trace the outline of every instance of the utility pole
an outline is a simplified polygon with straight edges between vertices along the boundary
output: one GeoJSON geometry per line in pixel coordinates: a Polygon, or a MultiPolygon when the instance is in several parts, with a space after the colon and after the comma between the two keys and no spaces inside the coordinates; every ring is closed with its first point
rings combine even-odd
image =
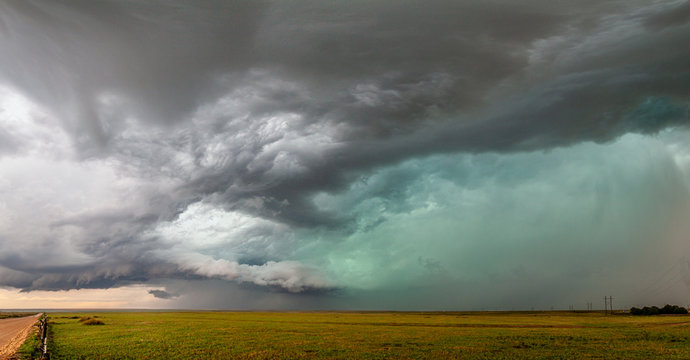
{"type": "Polygon", "coordinates": [[[604,298],[605,303],[604,312],[605,316],[607,314],[608,306],[608,298],[606,295],[604,298]]]}
{"type": "Polygon", "coordinates": [[[610,313],[613,314],[613,307],[612,302],[613,298],[614,297],[610,296],[609,297],[610,313]]]}

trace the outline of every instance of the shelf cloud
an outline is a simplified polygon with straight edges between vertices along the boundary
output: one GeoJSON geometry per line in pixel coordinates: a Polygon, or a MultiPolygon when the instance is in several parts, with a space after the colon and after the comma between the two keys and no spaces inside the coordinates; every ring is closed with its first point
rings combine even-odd
{"type": "MultiPolygon", "coordinates": [[[[71,1],[9,0],[0,4],[0,221],[0,285],[28,291],[119,287],[136,284],[167,287],[149,294],[182,305],[190,291],[202,287],[223,293],[225,285],[248,296],[210,306],[252,307],[252,298],[275,297],[270,306],[296,306],[292,299],[309,298],[311,307],[408,308],[480,307],[481,295],[491,294],[497,307],[530,307],[536,302],[531,293],[550,292],[543,305],[563,304],[580,291],[595,294],[615,284],[632,304],[652,295],[633,293],[634,284],[620,278],[654,281],[655,269],[688,254],[683,236],[690,211],[690,149],[685,145],[690,119],[690,7],[686,1],[586,1],[575,4],[547,1],[426,1],[332,1],[71,1]],[[643,258],[649,265],[633,266],[643,258]]],[[[688,288],[663,293],[672,299],[688,288]]]]}

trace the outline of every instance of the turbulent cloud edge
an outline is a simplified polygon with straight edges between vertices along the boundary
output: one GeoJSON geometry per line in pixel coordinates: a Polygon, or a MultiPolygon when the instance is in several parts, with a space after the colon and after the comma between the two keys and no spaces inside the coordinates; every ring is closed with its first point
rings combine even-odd
{"type": "Polygon", "coordinates": [[[195,274],[208,278],[222,279],[241,283],[246,282],[261,286],[276,287],[294,293],[309,291],[320,291],[333,290],[338,286],[325,278],[314,268],[306,266],[296,261],[269,261],[261,265],[249,265],[223,259],[214,259],[208,256],[198,255],[191,257],[187,254],[183,263],[179,265],[183,270],[190,270],[195,274]]]}

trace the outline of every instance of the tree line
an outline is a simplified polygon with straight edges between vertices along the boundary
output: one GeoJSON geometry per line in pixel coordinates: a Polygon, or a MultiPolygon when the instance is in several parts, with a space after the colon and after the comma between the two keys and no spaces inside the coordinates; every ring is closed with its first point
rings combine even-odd
{"type": "Polygon", "coordinates": [[[650,307],[646,306],[642,308],[632,307],[630,310],[630,314],[635,315],[651,315],[674,314],[688,314],[688,310],[686,308],[675,305],[671,305],[667,304],[661,308],[654,306],[650,307]]]}

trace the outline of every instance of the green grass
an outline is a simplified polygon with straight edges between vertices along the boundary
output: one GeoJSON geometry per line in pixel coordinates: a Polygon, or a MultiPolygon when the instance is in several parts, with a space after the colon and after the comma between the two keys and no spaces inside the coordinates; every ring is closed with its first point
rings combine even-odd
{"type": "Polygon", "coordinates": [[[26,340],[21,346],[17,352],[16,358],[26,360],[40,359],[42,355],[41,348],[41,339],[39,335],[39,330],[38,325],[34,325],[29,336],[26,340]]]}
{"type": "Polygon", "coordinates": [[[31,313],[21,312],[0,312],[0,319],[8,318],[23,317],[33,315],[37,314],[35,312],[31,313]]]}
{"type": "Polygon", "coordinates": [[[347,313],[180,312],[103,312],[87,314],[50,314],[51,321],[49,343],[53,359],[272,359],[296,358],[313,359],[325,358],[348,359],[438,359],[451,358],[474,359],[646,359],[654,358],[673,359],[690,359],[690,316],[635,317],[626,315],[606,316],[596,313],[347,313]],[[78,319],[84,317],[96,317],[105,324],[100,326],[84,326],[78,319]]]}

